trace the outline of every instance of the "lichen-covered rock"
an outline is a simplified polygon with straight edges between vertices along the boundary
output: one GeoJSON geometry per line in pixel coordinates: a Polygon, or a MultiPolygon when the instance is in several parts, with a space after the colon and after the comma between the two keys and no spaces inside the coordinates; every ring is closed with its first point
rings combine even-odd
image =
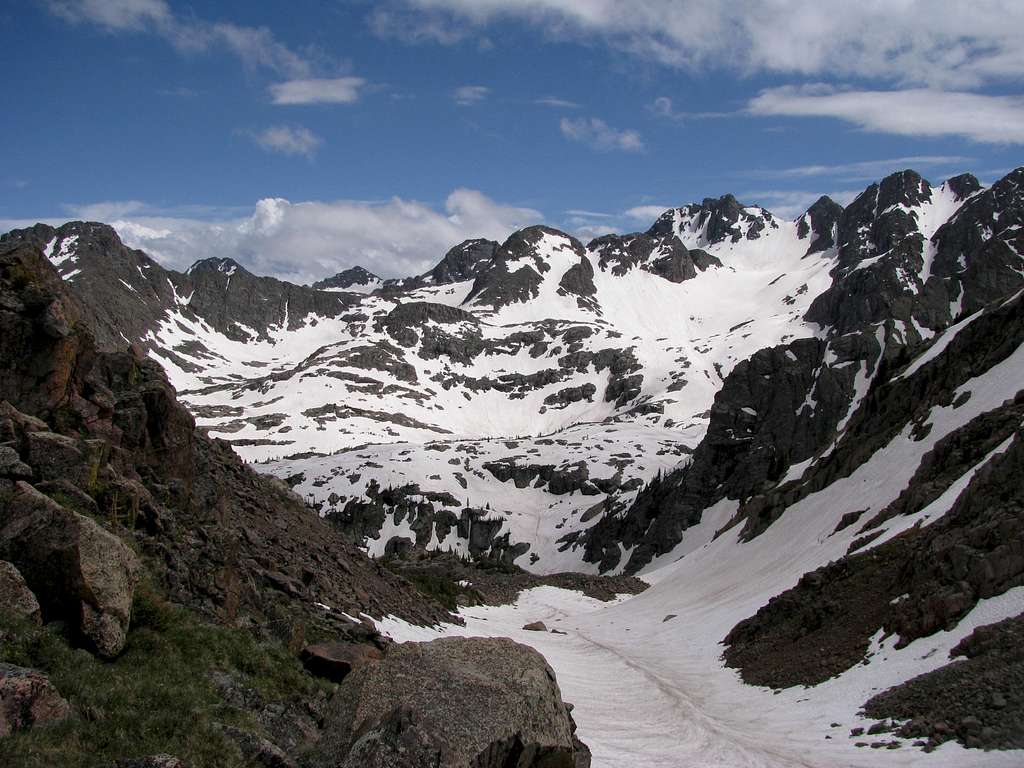
{"type": "Polygon", "coordinates": [[[437,766],[441,768],[541,768],[575,768],[590,753],[573,738],[575,728],[552,671],[538,652],[505,638],[446,638],[427,643],[407,643],[393,646],[380,664],[355,670],[342,685],[332,703],[318,751],[316,765],[350,768],[372,766],[437,766]]]}
{"type": "Polygon", "coordinates": [[[12,563],[0,559],[0,613],[5,613],[37,623],[41,621],[40,606],[35,596],[29,588],[20,572],[12,563]]]}
{"type": "Polygon", "coordinates": [[[38,671],[6,663],[0,663],[0,737],[6,736],[15,731],[59,721],[67,718],[70,713],[70,706],[53,685],[47,676],[38,671]]]}
{"type": "Polygon", "coordinates": [[[28,484],[19,482],[9,504],[0,533],[0,555],[15,564],[41,603],[44,616],[63,618],[73,622],[83,637],[99,655],[108,658],[116,656],[123,647],[129,623],[132,599],[140,569],[138,558],[125,543],[90,519],[66,509],[28,484]]]}

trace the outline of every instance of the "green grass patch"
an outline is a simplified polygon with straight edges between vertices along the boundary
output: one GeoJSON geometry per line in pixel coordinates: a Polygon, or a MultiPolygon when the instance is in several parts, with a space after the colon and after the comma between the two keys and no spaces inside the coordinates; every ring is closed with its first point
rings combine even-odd
{"type": "Polygon", "coordinates": [[[0,616],[0,660],[43,671],[72,705],[76,714],[65,723],[24,731],[0,740],[0,765],[31,768],[56,765],[74,767],[110,766],[115,759],[161,753],[173,754],[195,768],[246,765],[236,745],[219,730],[218,723],[260,732],[250,714],[224,703],[209,675],[218,670],[232,676],[240,685],[257,692],[266,702],[310,696],[329,686],[307,674],[300,664],[282,645],[258,641],[248,631],[206,624],[191,612],[163,601],[153,590],[143,585],[137,592],[133,606],[133,619],[125,649],[115,661],[105,662],[80,649],[73,648],[57,628],[39,628],[0,616]]]}
{"type": "Polygon", "coordinates": [[[421,566],[414,562],[404,561],[395,557],[385,557],[381,561],[385,567],[409,581],[420,593],[435,601],[451,612],[456,612],[460,605],[476,605],[483,602],[482,595],[475,589],[460,585],[456,575],[445,570],[430,566],[431,557],[426,558],[426,566],[421,566]]]}

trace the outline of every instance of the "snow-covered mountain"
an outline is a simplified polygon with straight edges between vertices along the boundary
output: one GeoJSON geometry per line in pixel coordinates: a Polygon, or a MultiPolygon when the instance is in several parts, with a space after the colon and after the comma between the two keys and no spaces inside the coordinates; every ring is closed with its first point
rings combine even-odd
{"type": "Polygon", "coordinates": [[[965,752],[963,747],[1022,749],[1019,675],[1024,567],[1024,172],[1021,167],[986,189],[968,174],[935,186],[908,170],[873,183],[845,209],[824,196],[793,222],[726,196],[667,210],[646,232],[599,237],[588,244],[542,225],[515,232],[503,243],[476,239],[457,245],[425,274],[385,282],[356,267],[308,288],[253,275],[230,259],[209,259],[179,274],[124,246],[110,226],[80,222],[18,230],[2,237],[35,244],[76,294],[101,347],[139,346],[161,363],[199,423],[250,461],[286,480],[337,529],[375,556],[426,547],[509,561],[534,571],[642,572],[652,588],[611,608],[542,587],[511,607],[476,609],[464,626],[416,627],[387,616],[378,625],[399,639],[449,634],[506,634],[541,649],[576,705],[581,734],[594,748],[595,764],[675,765],[692,759],[708,765],[810,766],[914,764],[921,753],[903,747],[941,748],[928,765],[1017,765],[1019,751],[965,752]],[[540,618],[563,634],[520,630],[540,618]]]}
{"type": "Polygon", "coordinates": [[[1022,282],[1021,169],[985,190],[968,174],[934,187],[910,170],[874,183],[845,210],[825,196],[793,222],[725,196],[668,210],[644,233],[603,236],[586,244],[547,226],[517,231],[502,244],[476,239],[459,244],[425,275],[386,282],[357,267],[307,288],[254,275],[229,259],[208,259],[179,274],[126,247],[105,224],[73,222],[56,229],[41,225],[4,236],[37,242],[89,309],[101,344],[139,344],[161,363],[200,424],[282,478],[376,555],[414,545],[504,556],[532,570],[638,570],[676,552],[705,518],[704,511],[727,499],[756,506],[769,490],[801,478],[847,432],[869,391],[956,321],[1013,292],[1022,282]]]}

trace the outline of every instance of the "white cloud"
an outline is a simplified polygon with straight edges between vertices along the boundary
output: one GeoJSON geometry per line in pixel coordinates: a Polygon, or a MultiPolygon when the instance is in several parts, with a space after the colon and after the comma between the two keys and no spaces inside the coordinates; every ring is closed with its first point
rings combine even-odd
{"type": "Polygon", "coordinates": [[[63,207],[76,219],[103,222],[141,212],[147,207],[143,202],[134,200],[126,201],[106,201],[84,205],[74,204],[67,204],[63,207]]]}
{"type": "Polygon", "coordinates": [[[666,205],[645,205],[631,208],[623,213],[628,218],[635,221],[652,223],[658,219],[665,211],[673,207],[666,205]]]}
{"type": "Polygon", "coordinates": [[[453,92],[453,99],[458,105],[465,106],[476,104],[484,100],[491,92],[489,87],[477,85],[467,85],[456,88],[453,92]]]}
{"type": "Polygon", "coordinates": [[[960,135],[979,142],[1012,144],[1024,143],[1024,98],[1017,96],[1000,96],[918,89],[890,91],[840,90],[822,84],[797,86],[786,86],[764,90],[748,104],[748,111],[755,115],[837,118],[854,124],[868,131],[918,136],[960,135]]]}
{"type": "Polygon", "coordinates": [[[88,20],[112,30],[140,30],[151,24],[163,26],[172,22],[172,14],[165,0],[52,0],[48,4],[52,13],[73,22],[88,20]]]}
{"type": "Polygon", "coordinates": [[[551,96],[547,96],[535,100],[535,104],[554,108],[567,109],[576,109],[580,107],[579,103],[551,96]]]}
{"type": "Polygon", "coordinates": [[[586,144],[599,151],[608,151],[615,150],[631,152],[635,152],[644,150],[644,145],[639,133],[634,130],[618,130],[611,127],[601,119],[594,117],[589,118],[562,118],[559,123],[562,134],[568,139],[586,144]]]}
{"type": "Polygon", "coordinates": [[[686,68],[725,67],[747,74],[759,71],[812,76],[867,77],[902,84],[925,84],[943,87],[975,87],[992,79],[1017,80],[1024,72],[1024,47],[1020,43],[1020,30],[1024,28],[1024,4],[1014,0],[977,0],[968,4],[959,0],[861,0],[855,3],[817,0],[736,0],[726,3],[715,0],[393,0],[390,7],[406,9],[404,28],[431,28],[435,33],[422,38],[452,43],[491,23],[511,19],[534,25],[550,37],[587,40],[602,39],[612,46],[667,65],[686,68]]]}
{"type": "Polygon", "coordinates": [[[698,120],[720,118],[736,117],[742,114],[738,112],[724,112],[702,111],[689,112],[678,110],[670,97],[662,96],[655,99],[648,107],[649,111],[659,117],[680,121],[687,120],[698,120]]]}
{"type": "MultiPolygon", "coordinates": [[[[213,256],[230,256],[254,272],[307,284],[357,264],[385,277],[415,275],[432,267],[452,245],[474,236],[502,240],[515,230],[544,220],[541,213],[532,209],[502,204],[473,189],[457,188],[448,195],[442,211],[420,202],[396,198],[380,203],[345,200],[329,202],[291,202],[278,198],[261,199],[248,215],[198,219],[185,216],[151,215],[147,206],[141,215],[128,214],[110,221],[128,245],[145,250],[168,267],[183,270],[196,260],[213,256]]],[[[91,209],[98,213],[104,205],[113,214],[119,203],[102,203],[91,209]]],[[[3,227],[27,226],[26,222],[2,222],[3,227]]]]}
{"type": "Polygon", "coordinates": [[[300,155],[311,159],[322,144],[322,140],[308,129],[301,126],[273,126],[252,134],[253,140],[262,148],[269,151],[287,155],[300,155]]]}
{"type": "Polygon", "coordinates": [[[274,104],[283,105],[298,105],[332,103],[352,103],[358,100],[360,89],[367,83],[363,78],[350,76],[337,78],[317,79],[297,79],[271,85],[270,89],[274,104]]]}
{"type": "Polygon", "coordinates": [[[836,164],[828,164],[806,165],[776,170],[752,171],[743,171],[742,176],[761,178],[802,178],[820,176],[832,176],[856,180],[865,179],[876,179],[898,170],[909,168],[916,170],[931,167],[964,166],[974,161],[974,158],[959,156],[930,156],[911,156],[836,164]]]}
{"type": "Polygon", "coordinates": [[[48,5],[52,13],[73,23],[92,23],[112,32],[146,32],[160,36],[181,51],[228,50],[250,67],[264,67],[294,78],[307,77],[311,70],[311,64],[304,57],[277,40],[268,28],[242,26],[225,22],[211,22],[194,17],[182,18],[175,15],[165,0],[49,0],[48,5]]]}

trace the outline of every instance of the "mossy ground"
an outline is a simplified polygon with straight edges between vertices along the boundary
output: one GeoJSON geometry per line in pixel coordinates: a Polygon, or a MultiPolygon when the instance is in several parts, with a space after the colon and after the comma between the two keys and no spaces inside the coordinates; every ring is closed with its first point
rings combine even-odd
{"type": "Polygon", "coordinates": [[[311,677],[283,645],[259,642],[248,631],[207,624],[185,609],[168,604],[145,585],[136,592],[131,629],[123,652],[113,662],[104,662],[84,650],[74,648],[60,630],[52,626],[41,628],[0,616],[0,660],[44,671],[73,708],[74,717],[63,723],[17,733],[0,740],[0,764],[11,768],[60,766],[77,767],[110,766],[119,758],[165,753],[176,755],[194,768],[246,765],[236,745],[220,731],[219,723],[260,732],[251,714],[225,704],[211,678],[212,671],[223,671],[267,701],[284,700],[315,695],[326,684],[311,677]]]}

